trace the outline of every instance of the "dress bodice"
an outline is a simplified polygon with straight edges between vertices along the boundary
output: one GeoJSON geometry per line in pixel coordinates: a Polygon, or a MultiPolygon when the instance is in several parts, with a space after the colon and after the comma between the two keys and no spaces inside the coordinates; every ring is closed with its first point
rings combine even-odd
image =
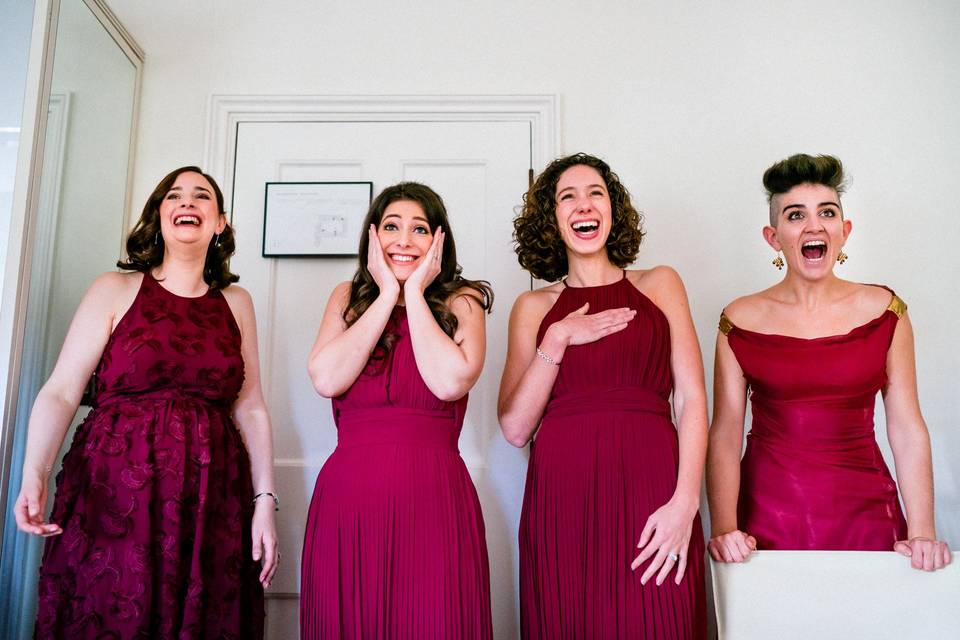
{"type": "Polygon", "coordinates": [[[726,316],[721,316],[721,329],[725,334],[749,385],[754,416],[752,437],[789,439],[792,446],[810,446],[818,448],[839,443],[839,439],[866,438],[872,441],[875,396],[886,385],[886,357],[898,319],[907,306],[895,294],[887,309],[879,316],[845,334],[809,339],[748,331],[735,326],[726,316]]]}
{"type": "Polygon", "coordinates": [[[562,397],[584,395],[588,397],[596,393],[620,389],[643,389],[667,402],[672,391],[670,331],[666,316],[653,302],[636,288],[624,274],[623,278],[611,284],[591,287],[575,287],[565,286],[555,303],[543,319],[538,330],[537,341],[538,345],[550,325],[562,319],[570,313],[589,303],[588,315],[610,309],[628,307],[637,311],[636,315],[623,330],[591,343],[567,347],[551,395],[551,400],[562,397]]]}
{"type": "Polygon", "coordinates": [[[194,298],[182,297],[168,291],[149,273],[145,273],[135,300],[117,325],[106,345],[96,372],[95,406],[151,396],[193,398],[216,404],[230,405],[236,399],[243,384],[244,374],[240,330],[221,291],[212,289],[202,296],[194,298]]]}
{"type": "Polygon", "coordinates": [[[363,371],[347,391],[333,400],[334,416],[338,426],[342,428],[341,417],[346,414],[371,413],[386,411],[410,411],[448,417],[458,433],[461,427],[468,400],[467,395],[453,402],[442,401],[430,391],[420,374],[415,357],[409,331],[406,308],[398,305],[393,310],[384,331],[391,336],[391,347],[384,353],[376,353],[371,357],[363,371]]]}

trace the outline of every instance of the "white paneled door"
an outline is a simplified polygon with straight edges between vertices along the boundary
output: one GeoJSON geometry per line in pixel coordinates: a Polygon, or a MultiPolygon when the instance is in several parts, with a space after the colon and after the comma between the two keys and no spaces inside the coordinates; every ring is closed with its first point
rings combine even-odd
{"type": "Polygon", "coordinates": [[[231,265],[252,295],[257,309],[264,388],[274,425],[277,483],[283,502],[279,523],[284,562],[271,591],[268,609],[268,635],[272,638],[295,637],[300,554],[307,509],[317,473],[338,442],[329,402],[315,393],[304,368],[328,295],[337,283],[350,279],[356,267],[356,258],[261,258],[266,182],[371,181],[375,193],[401,180],[418,180],[434,188],[446,202],[464,276],[489,280],[496,294],[493,314],[487,318],[488,349],[483,375],[472,393],[459,447],[480,493],[487,528],[496,636],[507,638],[516,634],[516,534],[527,458],[507,445],[500,436],[496,416],[497,387],[505,356],[507,321],[513,299],[530,285],[529,277],[519,266],[511,246],[512,218],[526,188],[531,161],[531,130],[527,122],[243,122],[238,125],[231,202],[227,203],[238,237],[238,251],[231,265]]]}

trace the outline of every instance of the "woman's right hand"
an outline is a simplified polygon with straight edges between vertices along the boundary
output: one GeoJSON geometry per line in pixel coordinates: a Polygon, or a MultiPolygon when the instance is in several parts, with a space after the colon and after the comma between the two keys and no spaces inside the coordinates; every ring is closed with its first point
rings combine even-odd
{"type": "Polygon", "coordinates": [[[579,345],[595,342],[606,336],[624,330],[636,314],[636,310],[625,307],[607,310],[597,313],[588,315],[589,303],[585,303],[582,307],[570,313],[563,319],[554,323],[549,327],[548,332],[561,341],[564,346],[579,345]]]}
{"type": "Polygon", "coordinates": [[[38,474],[24,472],[21,490],[14,507],[15,517],[19,529],[27,533],[48,537],[62,533],[61,527],[57,524],[45,522],[44,517],[47,498],[47,480],[38,474]]]}
{"type": "Polygon", "coordinates": [[[400,285],[395,275],[385,259],[383,249],[378,237],[375,225],[371,224],[368,230],[369,240],[368,245],[367,268],[380,290],[381,295],[385,294],[399,297],[400,285]]]}
{"type": "Polygon", "coordinates": [[[756,538],[740,530],[735,530],[711,538],[708,544],[708,549],[711,556],[716,562],[732,562],[737,563],[746,561],[749,556],[757,547],[756,538]]]}

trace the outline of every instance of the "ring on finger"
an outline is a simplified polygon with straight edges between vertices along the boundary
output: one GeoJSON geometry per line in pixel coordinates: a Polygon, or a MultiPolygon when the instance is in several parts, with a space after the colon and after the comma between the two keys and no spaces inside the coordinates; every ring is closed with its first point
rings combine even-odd
{"type": "Polygon", "coordinates": [[[679,557],[678,554],[674,553],[669,553],[667,557],[671,560],[675,562],[678,561],[679,557]]]}

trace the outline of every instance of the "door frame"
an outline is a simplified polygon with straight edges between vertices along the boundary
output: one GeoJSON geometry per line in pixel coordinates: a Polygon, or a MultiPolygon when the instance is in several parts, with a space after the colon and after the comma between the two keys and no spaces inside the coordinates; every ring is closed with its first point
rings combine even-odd
{"type": "MultiPolygon", "coordinates": [[[[208,103],[207,137],[204,154],[204,169],[220,181],[225,199],[232,209],[238,128],[244,122],[367,122],[375,121],[404,122],[440,121],[445,122],[525,122],[529,124],[531,135],[531,151],[530,166],[538,170],[555,157],[560,150],[559,99],[555,94],[512,95],[420,95],[320,95],[306,96],[284,95],[219,95],[213,94],[208,103]]],[[[232,220],[232,210],[227,214],[232,220]]]]}

